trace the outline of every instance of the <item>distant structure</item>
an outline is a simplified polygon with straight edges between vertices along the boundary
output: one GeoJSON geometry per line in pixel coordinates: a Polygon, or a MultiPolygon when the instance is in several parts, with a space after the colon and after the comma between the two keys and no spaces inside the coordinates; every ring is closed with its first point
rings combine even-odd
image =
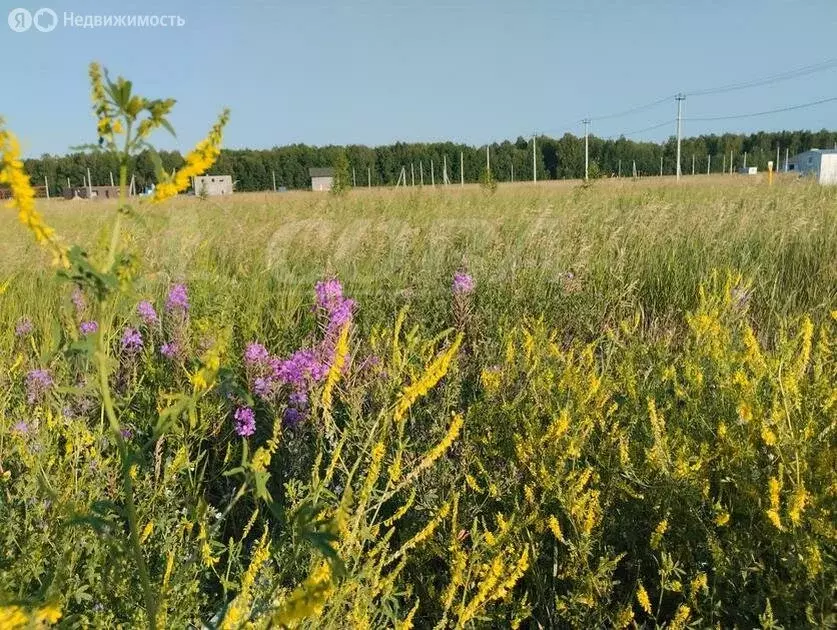
{"type": "Polygon", "coordinates": [[[828,150],[812,149],[795,156],[788,162],[788,172],[797,173],[801,175],[815,178],[818,183],[830,185],[837,185],[837,149],[828,150]]]}
{"type": "Polygon", "coordinates": [[[119,197],[120,192],[118,186],[81,186],[77,187],[64,188],[64,198],[68,200],[77,199],[115,199],[119,197]]]}
{"type": "Polygon", "coordinates": [[[334,182],[335,168],[309,168],[309,175],[311,179],[311,189],[314,191],[330,191],[334,182]]]}
{"type": "Polygon", "coordinates": [[[193,186],[196,195],[206,195],[210,196],[229,195],[233,193],[233,183],[232,176],[226,175],[210,175],[206,176],[200,176],[194,177],[193,186]]]}
{"type": "Polygon", "coordinates": [[[738,170],[739,175],[740,174],[749,175],[755,175],[759,172],[758,171],[757,167],[753,166],[746,166],[748,167],[743,167],[738,170]]]}
{"type": "MultiPolygon", "coordinates": [[[[40,198],[44,197],[48,197],[45,186],[32,186],[36,197],[40,198]]],[[[0,200],[11,199],[12,197],[11,189],[4,187],[0,187],[0,200]]]]}

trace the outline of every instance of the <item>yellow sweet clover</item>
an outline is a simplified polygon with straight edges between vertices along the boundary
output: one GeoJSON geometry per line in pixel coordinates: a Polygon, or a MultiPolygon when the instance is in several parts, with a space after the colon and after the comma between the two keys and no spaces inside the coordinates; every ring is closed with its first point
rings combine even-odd
{"type": "Polygon", "coordinates": [[[460,333],[448,349],[428,365],[424,373],[417,381],[405,388],[395,408],[394,415],[396,422],[402,421],[410,407],[419,399],[424,396],[446,375],[452,361],[458,351],[464,336],[460,333]]]}
{"type": "Polygon", "coordinates": [[[689,606],[681,603],[676,612],[674,618],[669,626],[670,630],[681,630],[685,627],[691,613],[689,606]]]}
{"type": "Polygon", "coordinates": [[[250,614],[251,589],[259,572],[270,556],[270,545],[268,539],[268,531],[265,530],[251,557],[250,563],[242,578],[239,592],[228,608],[225,616],[220,626],[223,630],[232,630],[240,627],[242,623],[248,619],[250,614]]]}
{"type": "Polygon", "coordinates": [[[280,603],[278,611],[272,616],[272,624],[281,627],[293,627],[301,620],[319,617],[333,588],[331,570],[328,564],[324,562],[318,565],[301,585],[295,589],[287,599],[280,603]]]}
{"type": "Polygon", "coordinates": [[[348,341],[350,329],[348,323],[342,327],[335,349],[334,359],[329,369],[323,389],[321,397],[321,402],[324,414],[329,414],[332,406],[332,392],[343,370],[348,353],[349,347],[348,341]]]}
{"type": "Polygon", "coordinates": [[[19,221],[32,232],[36,242],[44,246],[52,253],[55,263],[66,268],[68,262],[66,250],[57,238],[53,229],[46,224],[35,206],[35,192],[30,183],[29,176],[25,173],[23,163],[20,157],[20,147],[17,138],[5,128],[3,119],[0,117],[0,184],[7,184],[11,191],[12,197],[6,206],[10,208],[17,209],[19,221]]]}
{"type": "Polygon", "coordinates": [[[645,588],[641,582],[637,585],[636,597],[637,601],[643,611],[648,615],[652,615],[652,609],[650,599],[648,594],[645,588]]]}
{"type": "Polygon", "coordinates": [[[192,178],[200,175],[207,171],[215,162],[220,154],[220,147],[223,137],[223,131],[229,119],[229,110],[225,109],[205,139],[199,142],[196,146],[185,158],[185,163],[172,179],[170,176],[156,186],[152,201],[158,203],[170,198],[185,190],[191,184],[192,178]]]}
{"type": "Polygon", "coordinates": [[[668,523],[667,519],[662,519],[656,527],[650,538],[650,545],[652,549],[659,549],[663,536],[668,528],[668,523]]]}

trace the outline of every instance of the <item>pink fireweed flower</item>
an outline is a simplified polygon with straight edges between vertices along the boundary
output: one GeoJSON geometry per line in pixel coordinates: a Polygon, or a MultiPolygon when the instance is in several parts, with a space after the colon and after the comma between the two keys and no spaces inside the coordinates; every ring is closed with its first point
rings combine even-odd
{"type": "Polygon", "coordinates": [[[158,320],[157,314],[152,304],[148,301],[141,301],[137,306],[137,311],[139,316],[144,323],[149,326],[156,324],[158,320]]]}
{"type": "Polygon", "coordinates": [[[24,318],[19,320],[15,328],[15,335],[18,337],[25,337],[31,334],[34,328],[31,320],[27,318],[24,318]]]}
{"type": "Polygon", "coordinates": [[[174,359],[178,357],[180,353],[180,349],[179,344],[175,341],[163,343],[160,349],[160,353],[165,357],[170,360],[174,359]]]}
{"type": "Polygon", "coordinates": [[[235,430],[238,435],[242,437],[247,437],[252,436],[255,432],[256,427],[255,420],[255,415],[252,409],[248,407],[240,407],[234,412],[235,430]]]}
{"type": "Polygon", "coordinates": [[[85,297],[83,291],[79,287],[75,287],[71,295],[71,300],[75,307],[77,314],[81,314],[86,308],[86,302],[85,297]]]}
{"type": "Polygon", "coordinates": [[[166,310],[171,313],[186,313],[189,309],[189,301],[186,287],[182,284],[174,284],[171,288],[168,294],[166,302],[166,310]]]}
{"type": "Polygon", "coordinates": [[[79,329],[82,335],[86,336],[97,333],[99,329],[98,323],[95,321],[85,321],[80,324],[79,329]]]}
{"type": "Polygon", "coordinates": [[[26,377],[26,382],[27,400],[30,404],[34,404],[43,401],[47,394],[51,389],[54,383],[51,373],[47,370],[43,369],[34,369],[29,372],[26,377]]]}
{"type": "Polygon", "coordinates": [[[270,358],[270,355],[267,349],[261,344],[252,341],[251,343],[247,344],[244,355],[245,363],[249,366],[256,366],[266,364],[270,358]]]}
{"type": "Polygon", "coordinates": [[[475,282],[472,276],[464,272],[455,272],[453,279],[452,290],[454,295],[461,296],[467,295],[473,292],[475,288],[475,282]]]}
{"type": "Polygon", "coordinates": [[[121,346],[123,351],[128,354],[134,354],[140,351],[143,346],[143,340],[142,336],[138,330],[129,327],[124,330],[121,340],[121,346]]]}

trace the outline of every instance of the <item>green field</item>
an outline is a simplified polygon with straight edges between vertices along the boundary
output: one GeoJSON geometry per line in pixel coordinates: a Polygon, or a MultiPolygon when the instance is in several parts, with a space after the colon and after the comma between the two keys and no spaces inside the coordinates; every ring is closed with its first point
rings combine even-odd
{"type": "MultiPolygon", "coordinates": [[[[832,352],[837,326],[837,191],[782,177],[770,188],[762,178],[695,175],[678,184],[666,178],[501,185],[494,194],[475,186],[356,190],[342,196],[312,193],[251,193],[203,200],[184,197],[138,211],[127,221],[123,250],[132,256],[116,290],[98,307],[88,290],[83,308],[11,211],[0,217],[0,604],[32,611],[49,601],[69,627],[240,625],[249,619],[258,627],[410,627],[557,627],[834,627],[837,589],[837,448],[837,369],[832,352]],[[293,386],[259,395],[256,380],[266,364],[244,358],[252,341],[280,359],[301,348],[328,348],[327,375],[308,379],[299,417],[288,420],[293,386]],[[339,338],[329,309],[315,309],[315,283],[335,277],[356,305],[339,338]],[[94,376],[102,359],[124,439],[116,439],[94,376]],[[171,287],[181,283],[188,289],[189,314],[164,307],[171,287]],[[255,435],[237,437],[235,413],[243,407],[255,411],[255,435]],[[84,321],[96,321],[104,338],[98,352],[78,330],[84,321]],[[136,308],[140,301],[152,302],[161,321],[145,324],[136,308]],[[142,333],[142,349],[126,351],[125,327],[142,333]],[[472,276],[474,291],[451,289],[456,272],[472,276]],[[50,383],[33,394],[32,370],[48,370],[50,383]],[[179,344],[175,358],[160,356],[163,343],[179,344]],[[32,332],[15,331],[26,320],[32,332]]],[[[109,243],[115,207],[105,202],[41,201],[39,207],[65,243],[79,243],[96,263],[109,243]]]]}

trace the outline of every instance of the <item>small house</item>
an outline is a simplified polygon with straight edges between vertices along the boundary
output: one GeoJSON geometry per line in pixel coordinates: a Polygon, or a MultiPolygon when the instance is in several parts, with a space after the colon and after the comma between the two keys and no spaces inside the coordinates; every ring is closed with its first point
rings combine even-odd
{"type": "Polygon", "coordinates": [[[819,184],[837,185],[837,149],[826,150],[813,149],[794,156],[788,163],[788,172],[810,177],[814,178],[819,184]]]}
{"type": "Polygon", "coordinates": [[[229,195],[233,193],[233,183],[232,176],[228,175],[206,175],[194,177],[193,186],[196,195],[205,195],[210,196],[229,195]]]}
{"type": "Polygon", "coordinates": [[[65,199],[69,200],[76,199],[115,199],[119,198],[120,190],[118,186],[78,186],[65,188],[63,192],[65,199]]]}
{"type": "Polygon", "coordinates": [[[309,168],[309,175],[311,179],[311,191],[330,191],[334,182],[335,169],[331,168],[309,168]]]}
{"type": "Polygon", "coordinates": [[[747,166],[739,169],[738,172],[739,174],[750,175],[755,175],[759,172],[756,166],[747,166]]]}

